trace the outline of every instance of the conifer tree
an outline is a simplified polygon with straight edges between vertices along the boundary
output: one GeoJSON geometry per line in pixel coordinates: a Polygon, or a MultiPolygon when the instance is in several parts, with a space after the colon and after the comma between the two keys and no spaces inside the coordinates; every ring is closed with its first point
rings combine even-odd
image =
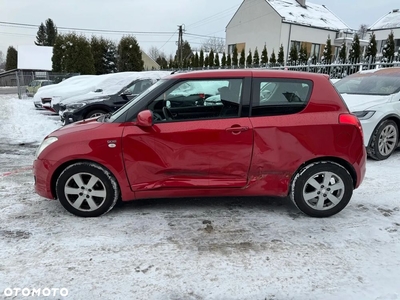
{"type": "Polygon", "coordinates": [[[199,56],[197,52],[196,52],[194,56],[193,63],[194,64],[192,64],[194,68],[199,68],[199,56]]]}
{"type": "Polygon", "coordinates": [[[256,46],[253,58],[253,63],[255,66],[259,66],[260,62],[260,60],[258,50],[256,46]]]}
{"type": "Polygon", "coordinates": [[[369,43],[366,49],[365,58],[369,60],[370,59],[374,60],[377,54],[377,46],[376,37],[374,33],[373,32],[370,36],[370,37],[369,43]]]}
{"type": "Polygon", "coordinates": [[[332,48],[331,39],[329,35],[325,46],[323,52],[322,63],[325,64],[330,64],[332,59],[332,48]]]}
{"type": "Polygon", "coordinates": [[[276,61],[276,56],[274,50],[273,50],[269,61],[270,61],[271,64],[276,64],[277,60],[276,61]]]}
{"type": "Polygon", "coordinates": [[[209,53],[208,63],[210,68],[212,68],[214,65],[214,52],[212,48],[209,53]]]}
{"type": "Polygon", "coordinates": [[[388,62],[394,58],[395,50],[394,34],[392,30],[390,34],[389,34],[383,49],[382,52],[384,59],[384,61],[388,62]]]}
{"type": "Polygon", "coordinates": [[[223,52],[223,55],[221,59],[221,64],[222,68],[225,68],[227,64],[227,60],[225,52],[223,52]]]}
{"type": "Polygon", "coordinates": [[[123,36],[120,41],[118,47],[118,68],[119,72],[130,71],[142,71],[144,67],[144,63],[142,59],[142,53],[139,45],[135,37],[130,35],[126,36],[123,36]]]}
{"type": "Polygon", "coordinates": [[[37,32],[36,38],[35,45],[40,46],[44,46],[46,42],[46,28],[44,24],[42,23],[41,23],[37,32]]]}
{"type": "Polygon", "coordinates": [[[268,63],[268,52],[266,46],[265,44],[262,52],[261,60],[261,64],[265,65],[266,64],[268,63]]]}
{"type": "Polygon", "coordinates": [[[17,61],[18,53],[16,49],[13,46],[9,46],[7,51],[6,58],[5,69],[6,71],[11,70],[17,69],[17,61]]]}
{"type": "Polygon", "coordinates": [[[200,52],[199,63],[199,67],[202,68],[204,67],[204,52],[201,48],[200,52]]]}
{"type": "Polygon", "coordinates": [[[207,68],[209,67],[209,56],[207,53],[204,60],[204,67],[207,68]]]}
{"type": "Polygon", "coordinates": [[[45,22],[45,24],[41,23],[39,27],[37,32],[35,44],[38,46],[53,46],[55,43],[58,34],[57,29],[52,19],[48,18],[45,22]]]}
{"type": "Polygon", "coordinates": [[[361,52],[361,50],[359,38],[357,32],[354,36],[349,53],[349,59],[354,63],[358,63],[360,58],[361,52]]]}
{"type": "Polygon", "coordinates": [[[239,62],[239,66],[242,68],[244,68],[245,64],[245,60],[246,60],[245,56],[245,52],[244,47],[241,52],[239,62]]]}
{"type": "Polygon", "coordinates": [[[297,48],[294,44],[291,48],[289,55],[289,59],[292,64],[296,64],[296,63],[298,60],[298,53],[297,48]]]}
{"type": "MultiPolygon", "coordinates": [[[[111,73],[115,73],[118,71],[117,66],[117,47],[115,43],[113,41],[109,40],[105,40],[106,44],[106,52],[103,56],[103,61],[104,67],[106,74],[111,73]]],[[[164,67],[166,68],[167,63],[165,59],[164,67]]],[[[161,67],[162,64],[159,63],[161,67]]]]}
{"type": "Polygon", "coordinates": [[[232,66],[232,62],[231,55],[232,54],[228,53],[227,58],[227,64],[226,62],[227,67],[231,67],[232,66]]]}
{"type": "Polygon", "coordinates": [[[238,53],[236,45],[235,45],[233,49],[232,60],[232,65],[235,67],[239,66],[238,65],[238,53]]]}
{"type": "Polygon", "coordinates": [[[216,54],[215,52],[214,66],[216,66],[218,68],[220,67],[220,63],[219,54],[218,51],[216,54]]]}
{"type": "Polygon", "coordinates": [[[252,52],[250,48],[248,55],[246,59],[246,65],[247,67],[251,67],[253,62],[252,52]]]}
{"type": "Polygon", "coordinates": [[[347,53],[346,44],[345,46],[344,42],[340,48],[339,55],[339,60],[341,63],[345,63],[347,59],[347,53]]]}
{"type": "Polygon", "coordinates": [[[305,45],[301,47],[300,46],[299,57],[300,64],[306,64],[308,60],[308,58],[307,49],[305,45]]]}
{"type": "Polygon", "coordinates": [[[283,45],[281,45],[278,53],[278,57],[277,62],[282,65],[284,64],[284,52],[283,45]]]}

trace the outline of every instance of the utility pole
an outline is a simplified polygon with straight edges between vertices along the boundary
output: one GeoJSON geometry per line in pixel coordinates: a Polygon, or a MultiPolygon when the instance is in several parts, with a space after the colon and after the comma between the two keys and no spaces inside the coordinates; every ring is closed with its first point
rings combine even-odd
{"type": "Polygon", "coordinates": [[[178,45],[179,53],[178,51],[179,57],[179,66],[181,69],[183,65],[182,61],[183,51],[182,52],[183,44],[183,32],[182,25],[179,25],[179,32],[178,45]]]}

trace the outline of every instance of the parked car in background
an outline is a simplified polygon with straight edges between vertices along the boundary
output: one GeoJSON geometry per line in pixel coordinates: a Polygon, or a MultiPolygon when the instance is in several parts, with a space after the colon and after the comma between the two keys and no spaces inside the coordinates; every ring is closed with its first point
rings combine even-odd
{"type": "Polygon", "coordinates": [[[399,145],[400,111],[400,68],[388,68],[382,69],[363,71],[349,76],[335,83],[335,86],[345,101],[351,111],[360,119],[363,129],[365,146],[370,157],[376,160],[383,160],[388,158],[396,149],[399,145]]]}
{"type": "Polygon", "coordinates": [[[36,192],[43,197],[59,200],[66,210],[78,216],[87,217],[99,216],[111,210],[118,200],[127,201],[136,199],[213,196],[269,196],[290,197],[301,211],[313,217],[329,217],[341,211],[350,201],[354,189],[360,185],[365,175],[366,155],[360,122],[357,117],[350,113],[340,96],[326,76],[318,74],[284,71],[250,70],[216,70],[175,74],[160,80],[113,114],[85,120],[64,126],[48,135],[37,149],[34,164],[34,179],[36,192]],[[215,104],[204,105],[211,96],[215,104]],[[268,87],[268,92],[262,91],[268,87]]]}
{"type": "Polygon", "coordinates": [[[63,125],[81,120],[98,116],[106,113],[110,113],[115,111],[152,85],[158,80],[172,73],[168,71],[152,71],[150,72],[126,72],[110,74],[95,86],[95,90],[86,94],[65,99],[58,103],[53,103],[53,109],[59,113],[63,125]]]}
{"type": "Polygon", "coordinates": [[[84,97],[80,96],[67,99],[68,100],[72,100],[65,103],[66,101],[59,103],[59,114],[63,125],[89,118],[95,117],[115,111],[142,92],[144,91],[157,81],[156,80],[146,79],[139,79],[134,81],[130,87],[123,89],[112,95],[93,96],[88,96],[84,97]]]}
{"type": "Polygon", "coordinates": [[[57,84],[41,87],[34,96],[33,100],[35,108],[45,108],[52,111],[51,104],[52,98],[56,95],[60,94],[63,96],[68,96],[72,94],[68,90],[74,90],[74,86],[78,85],[84,81],[96,77],[95,75],[77,75],[79,76],[74,76],[64,80],[57,84]]]}
{"type": "Polygon", "coordinates": [[[32,97],[35,95],[39,88],[50,85],[54,84],[55,83],[51,80],[34,80],[27,86],[26,90],[26,94],[28,97],[32,97]]]}

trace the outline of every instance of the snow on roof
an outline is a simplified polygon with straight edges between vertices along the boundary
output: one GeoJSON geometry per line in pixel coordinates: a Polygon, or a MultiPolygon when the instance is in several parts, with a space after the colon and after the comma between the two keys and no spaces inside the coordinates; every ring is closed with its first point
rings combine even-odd
{"type": "Polygon", "coordinates": [[[398,9],[394,9],[394,10],[390,12],[386,15],[381,18],[371,26],[370,25],[369,30],[373,30],[386,29],[400,28],[400,10],[398,9]]]}
{"type": "Polygon", "coordinates": [[[350,28],[347,25],[323,5],[316,4],[306,1],[306,7],[301,6],[296,0],[266,0],[277,12],[284,20],[285,22],[304,25],[320,28],[336,30],[346,29],[350,28]]]}

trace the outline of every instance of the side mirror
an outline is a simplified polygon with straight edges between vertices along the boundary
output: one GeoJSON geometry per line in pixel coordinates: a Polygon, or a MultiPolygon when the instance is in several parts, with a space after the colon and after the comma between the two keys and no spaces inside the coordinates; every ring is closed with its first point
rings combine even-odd
{"type": "Polygon", "coordinates": [[[153,113],[149,110],[143,110],[145,111],[141,111],[137,116],[137,118],[136,125],[140,127],[151,127],[153,124],[153,113]]]}

